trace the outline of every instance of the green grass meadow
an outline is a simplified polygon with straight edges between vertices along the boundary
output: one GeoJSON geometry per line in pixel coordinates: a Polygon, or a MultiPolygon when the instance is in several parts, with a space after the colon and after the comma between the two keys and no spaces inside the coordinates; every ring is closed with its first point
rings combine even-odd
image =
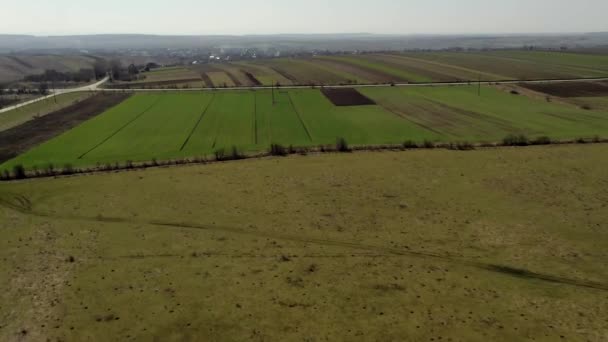
{"type": "Polygon", "coordinates": [[[138,93],[112,109],[0,166],[8,171],[15,165],[21,164],[28,168],[44,168],[51,163],[58,168],[67,164],[80,167],[119,162],[161,160],[189,157],[208,156],[219,150],[229,153],[234,146],[243,153],[267,150],[270,144],[276,143],[287,146],[313,146],[334,144],[338,138],[345,138],[350,145],[399,144],[409,140],[419,142],[427,140],[442,142],[496,142],[510,134],[525,134],[531,138],[545,136],[555,139],[574,139],[582,137],[608,136],[608,117],[605,110],[584,110],[580,108],[514,94],[489,86],[482,87],[480,96],[476,86],[440,86],[434,87],[391,87],[363,88],[359,91],[374,100],[376,105],[338,107],[333,105],[318,89],[282,89],[274,91],[274,103],[271,90],[146,93],[138,93]]]}

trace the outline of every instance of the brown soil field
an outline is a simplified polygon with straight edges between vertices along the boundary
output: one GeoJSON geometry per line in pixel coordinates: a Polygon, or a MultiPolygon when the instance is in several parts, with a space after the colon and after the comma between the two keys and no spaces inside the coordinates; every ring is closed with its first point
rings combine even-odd
{"type": "Polygon", "coordinates": [[[299,83],[296,77],[295,77],[284,70],[275,66],[270,66],[270,70],[271,69],[279,74],[289,80],[294,84],[298,84],[299,83]]]}
{"type": "Polygon", "coordinates": [[[55,137],[88,120],[123,101],[131,95],[129,94],[112,93],[112,94],[101,93],[85,100],[37,119],[25,123],[19,126],[0,132],[0,163],[13,158],[35,146],[55,137]]]}
{"type": "Polygon", "coordinates": [[[247,76],[247,77],[254,86],[261,86],[262,84],[253,74],[244,70],[241,71],[247,76]]]}
{"type": "Polygon", "coordinates": [[[526,84],[522,84],[523,87],[536,91],[559,97],[591,97],[608,96],[608,82],[565,82],[563,83],[526,84]]]}
{"type": "Polygon", "coordinates": [[[339,106],[353,106],[368,105],[372,105],[376,104],[374,101],[363,95],[360,92],[353,88],[342,88],[332,89],[324,88],[322,92],[334,105],[339,106]]]}

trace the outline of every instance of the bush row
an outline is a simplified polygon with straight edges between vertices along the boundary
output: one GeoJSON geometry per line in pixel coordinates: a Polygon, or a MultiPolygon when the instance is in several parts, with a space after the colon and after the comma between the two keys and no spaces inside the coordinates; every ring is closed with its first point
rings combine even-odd
{"type": "Polygon", "coordinates": [[[405,150],[412,149],[429,149],[442,148],[451,150],[466,151],[487,147],[524,146],[559,144],[582,144],[608,142],[608,139],[603,139],[596,137],[589,139],[580,138],[573,141],[565,141],[553,140],[545,136],[530,139],[524,135],[509,135],[498,143],[487,143],[473,144],[469,142],[444,143],[427,140],[420,143],[410,140],[405,141],[399,145],[390,145],[350,146],[345,138],[338,138],[335,145],[322,145],[315,147],[303,147],[285,146],[273,143],[266,153],[251,154],[245,155],[234,146],[228,151],[222,148],[215,151],[211,160],[206,157],[199,157],[159,161],[155,158],[148,162],[135,163],[129,159],[123,163],[111,163],[99,164],[93,168],[75,168],[69,163],[60,168],[56,168],[52,163],[42,169],[35,167],[29,172],[21,165],[14,166],[12,171],[4,170],[0,172],[0,181],[15,180],[30,178],[53,177],[98,172],[106,172],[128,170],[177,165],[194,164],[202,164],[268,156],[284,156],[298,154],[338,152],[345,153],[356,151],[405,150]]]}

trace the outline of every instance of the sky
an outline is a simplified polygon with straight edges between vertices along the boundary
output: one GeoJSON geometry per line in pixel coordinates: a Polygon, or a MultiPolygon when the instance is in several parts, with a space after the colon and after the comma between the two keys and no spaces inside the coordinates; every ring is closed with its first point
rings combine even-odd
{"type": "Polygon", "coordinates": [[[24,34],[47,35],[121,33],[164,34],[238,34],[321,33],[437,34],[488,33],[552,33],[608,31],[608,0],[372,0],[191,0],[105,0],[101,1],[81,0],[31,0],[27,1],[4,1],[0,9],[0,34],[24,34]]]}

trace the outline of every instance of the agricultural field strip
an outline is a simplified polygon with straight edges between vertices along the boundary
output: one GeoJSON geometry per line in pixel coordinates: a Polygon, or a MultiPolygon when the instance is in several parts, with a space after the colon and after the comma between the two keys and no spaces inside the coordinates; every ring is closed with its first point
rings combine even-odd
{"type": "Polygon", "coordinates": [[[292,108],[299,120],[307,135],[311,143],[313,140],[312,136],[301,115],[295,105],[291,96],[291,93],[287,93],[292,108]]]}
{"type": "Polygon", "coordinates": [[[395,66],[369,59],[363,59],[351,57],[325,57],[328,59],[337,61],[341,61],[348,64],[369,69],[399,78],[395,81],[420,82],[432,82],[431,78],[422,75],[416,74],[395,66]]]}
{"type": "Polygon", "coordinates": [[[76,159],[83,159],[85,156],[93,151],[98,148],[113,137],[119,133],[124,129],[141,117],[148,112],[160,101],[162,97],[157,97],[153,102],[151,105],[144,109],[141,113],[137,115],[110,135],[104,139],[92,148],[81,155],[76,159]]]}
{"type": "Polygon", "coordinates": [[[515,56],[508,56],[492,54],[483,53],[479,52],[480,53],[474,53],[483,56],[492,57],[501,59],[538,65],[539,64],[543,64],[545,63],[554,66],[563,67],[568,68],[572,70],[581,70],[599,73],[608,74],[608,71],[600,69],[591,68],[584,66],[580,65],[566,64],[558,62],[546,60],[548,61],[542,61],[542,62],[532,58],[532,59],[521,56],[513,57],[515,56]]]}
{"type": "Polygon", "coordinates": [[[465,72],[476,74],[486,75],[494,78],[497,80],[502,80],[509,79],[509,77],[488,72],[484,72],[482,71],[464,67],[456,65],[453,65],[436,61],[427,60],[420,58],[409,56],[397,54],[387,54],[387,56],[397,57],[401,59],[411,60],[412,62],[416,62],[426,64],[430,66],[437,66],[450,69],[459,70],[465,72]]]}
{"type": "Polygon", "coordinates": [[[355,80],[360,79],[364,82],[361,83],[369,83],[369,81],[363,79],[359,76],[345,71],[341,71],[326,65],[322,63],[316,62],[312,62],[308,60],[301,60],[300,62],[309,66],[330,74],[340,78],[344,78],[346,80],[355,80]]]}
{"type": "Polygon", "coordinates": [[[199,118],[186,139],[182,145],[179,151],[183,151],[186,146],[190,140],[192,136],[200,124],[200,123],[209,109],[213,103],[215,99],[215,94],[213,94],[211,100],[209,101],[199,117],[199,118]]]}

